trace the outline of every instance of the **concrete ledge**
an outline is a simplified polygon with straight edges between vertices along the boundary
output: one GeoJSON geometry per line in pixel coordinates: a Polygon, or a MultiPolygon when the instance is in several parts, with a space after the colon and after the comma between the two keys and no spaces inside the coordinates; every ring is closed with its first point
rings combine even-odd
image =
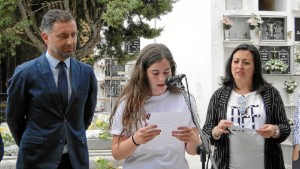
{"type": "MultiPolygon", "coordinates": [[[[121,166],[122,162],[123,161],[117,161],[113,159],[110,148],[111,146],[111,140],[110,140],[89,139],[88,140],[89,153],[90,165],[90,169],[96,169],[95,159],[99,157],[110,160],[114,165],[115,166],[121,166]]],[[[291,158],[292,152],[292,146],[290,141],[289,143],[289,139],[281,144],[282,149],[284,157],[286,168],[287,169],[292,169],[291,166],[292,162],[291,158]]],[[[17,156],[5,156],[0,164],[0,169],[15,169],[16,161],[17,156]]],[[[192,168],[190,169],[194,169],[196,168],[192,168]]],[[[197,167],[200,168],[201,166],[197,167]]]]}
{"type": "MultiPolygon", "coordinates": [[[[118,161],[114,160],[112,156],[111,155],[111,151],[109,150],[89,150],[89,155],[90,169],[96,169],[97,165],[96,167],[95,159],[98,157],[99,157],[110,160],[115,166],[121,166],[122,161],[118,161]]],[[[17,156],[4,156],[3,160],[0,163],[0,169],[16,169],[16,162],[17,156]]]]}
{"type": "Polygon", "coordinates": [[[88,149],[91,150],[110,150],[111,148],[111,140],[97,139],[87,139],[88,149]]]}
{"type": "Polygon", "coordinates": [[[291,166],[292,164],[292,152],[293,146],[292,148],[292,143],[287,140],[288,141],[286,141],[282,143],[281,142],[281,146],[284,158],[284,163],[285,161],[286,166],[291,166]]]}
{"type": "MultiPolygon", "coordinates": [[[[89,148],[90,169],[96,169],[95,158],[99,157],[110,160],[116,166],[120,166],[120,164],[121,162],[114,160],[111,154],[111,140],[90,139],[87,139],[88,148],[89,148]]],[[[17,156],[4,156],[2,161],[0,163],[0,169],[16,169],[16,162],[17,156]]]]}

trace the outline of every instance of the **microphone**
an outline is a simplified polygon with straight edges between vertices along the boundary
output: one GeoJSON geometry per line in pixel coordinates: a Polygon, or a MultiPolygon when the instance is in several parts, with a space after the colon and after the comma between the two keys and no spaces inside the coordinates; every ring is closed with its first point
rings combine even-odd
{"type": "Polygon", "coordinates": [[[176,83],[181,81],[186,75],[184,74],[178,74],[180,75],[171,76],[167,78],[166,77],[165,84],[168,86],[172,86],[176,83]]]}

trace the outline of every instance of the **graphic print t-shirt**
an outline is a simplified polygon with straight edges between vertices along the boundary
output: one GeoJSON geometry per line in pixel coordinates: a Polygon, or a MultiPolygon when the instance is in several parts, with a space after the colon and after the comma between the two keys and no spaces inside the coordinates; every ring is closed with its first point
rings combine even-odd
{"type": "MultiPolygon", "coordinates": [[[[265,142],[263,137],[254,131],[255,132],[250,132],[232,131],[229,136],[230,144],[230,168],[239,169],[254,169],[252,168],[260,169],[264,169],[264,146],[265,142]]],[[[243,96],[233,91],[232,92],[228,102],[227,111],[227,120],[233,121],[235,125],[243,128],[258,129],[265,124],[266,116],[262,99],[260,95],[255,92],[247,93],[249,94],[244,95],[246,104],[246,111],[241,113],[239,109],[242,105],[238,101],[239,97],[243,96]]]]}

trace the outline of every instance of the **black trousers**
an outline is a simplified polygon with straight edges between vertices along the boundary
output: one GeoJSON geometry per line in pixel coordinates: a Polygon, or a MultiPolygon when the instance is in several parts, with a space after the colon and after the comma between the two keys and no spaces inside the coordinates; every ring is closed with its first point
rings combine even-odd
{"type": "Polygon", "coordinates": [[[70,154],[66,153],[64,154],[63,154],[59,165],[58,168],[59,169],[73,169],[70,161],[69,155],[70,154]]]}

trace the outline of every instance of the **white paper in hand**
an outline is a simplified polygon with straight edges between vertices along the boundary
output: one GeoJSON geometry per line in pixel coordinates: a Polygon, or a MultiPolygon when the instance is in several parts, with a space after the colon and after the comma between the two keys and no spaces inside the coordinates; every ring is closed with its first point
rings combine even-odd
{"type": "Polygon", "coordinates": [[[190,113],[182,112],[160,112],[158,113],[151,113],[148,125],[157,125],[157,129],[160,129],[161,131],[160,135],[156,136],[154,139],[143,145],[144,146],[150,147],[163,145],[168,144],[177,144],[181,142],[181,141],[176,138],[172,136],[172,131],[174,131],[178,130],[178,127],[187,126],[188,126],[190,118],[190,113]]]}
{"type": "Polygon", "coordinates": [[[232,125],[229,129],[230,131],[235,132],[256,132],[256,130],[255,129],[243,128],[236,125],[232,125]]]}

